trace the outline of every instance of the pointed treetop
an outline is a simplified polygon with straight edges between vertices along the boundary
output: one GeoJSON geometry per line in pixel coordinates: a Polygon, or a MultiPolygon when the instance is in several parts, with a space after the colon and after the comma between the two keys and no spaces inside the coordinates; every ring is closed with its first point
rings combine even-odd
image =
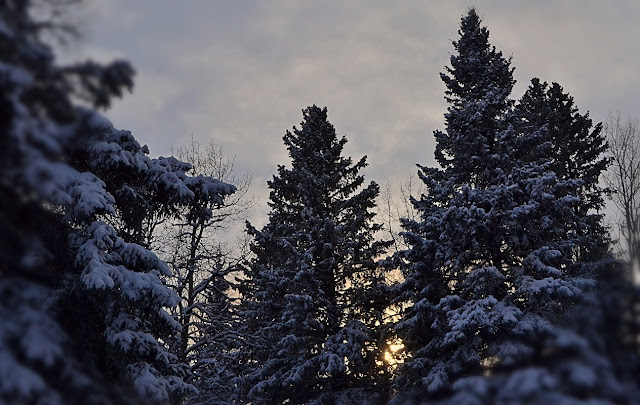
{"type": "Polygon", "coordinates": [[[435,158],[442,167],[457,171],[458,175],[457,181],[464,183],[486,184],[492,181],[494,171],[503,148],[499,141],[501,131],[506,129],[505,117],[515,102],[509,98],[515,82],[510,58],[506,58],[489,43],[489,30],[481,25],[481,20],[474,9],[470,9],[468,14],[462,18],[459,31],[460,38],[452,43],[456,52],[450,57],[450,66],[445,67],[445,72],[441,73],[441,78],[446,85],[445,98],[450,105],[446,115],[446,131],[436,131],[434,135],[436,139],[435,158]]]}
{"type": "Polygon", "coordinates": [[[339,145],[338,156],[342,149],[342,147],[346,142],[346,138],[337,143],[337,137],[334,126],[327,119],[328,112],[327,107],[321,108],[315,105],[315,104],[302,110],[303,116],[303,120],[300,125],[300,129],[293,127],[293,132],[287,131],[283,137],[284,142],[292,159],[294,167],[298,165],[306,166],[310,163],[307,159],[311,156],[304,156],[312,151],[314,157],[318,158],[329,152],[338,144],[339,145]]]}
{"type": "Polygon", "coordinates": [[[510,94],[515,82],[512,75],[514,70],[511,66],[511,58],[506,58],[489,43],[489,30],[485,27],[481,26],[482,20],[478,15],[475,8],[471,8],[466,16],[462,17],[459,31],[460,39],[451,43],[458,54],[450,57],[451,67],[445,67],[447,73],[442,73],[441,77],[447,87],[446,100],[454,105],[463,100],[472,100],[477,101],[485,99],[489,94],[499,90],[498,97],[505,98],[510,94]]]}

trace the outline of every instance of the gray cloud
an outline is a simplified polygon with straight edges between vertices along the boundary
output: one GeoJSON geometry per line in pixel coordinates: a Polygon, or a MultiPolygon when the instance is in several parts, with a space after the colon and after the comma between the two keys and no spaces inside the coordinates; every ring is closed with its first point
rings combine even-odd
{"type": "MultiPolygon", "coordinates": [[[[277,165],[289,162],[281,135],[301,120],[301,109],[313,103],[329,107],[330,119],[339,133],[348,135],[347,153],[356,158],[366,154],[369,158],[368,178],[383,183],[388,179],[398,180],[415,173],[415,163],[433,164],[433,130],[441,128],[446,107],[439,73],[448,62],[452,39],[456,39],[459,18],[472,3],[465,1],[404,1],[400,2],[370,1],[194,1],[179,4],[173,1],[133,2],[122,0],[102,0],[92,7],[89,36],[82,53],[103,59],[122,55],[131,60],[139,73],[134,94],[125,98],[106,113],[116,126],[130,129],[157,154],[168,154],[171,146],[184,143],[193,132],[200,141],[211,139],[222,145],[228,153],[237,155],[238,167],[253,174],[255,191],[266,201],[266,181],[275,171],[277,165]]],[[[611,2],[577,1],[524,2],[479,1],[475,3],[491,32],[491,41],[507,55],[513,55],[518,83],[513,97],[518,98],[532,76],[561,83],[575,98],[578,105],[601,121],[611,109],[636,116],[640,81],[636,73],[640,64],[640,53],[636,51],[640,28],[634,20],[640,13],[640,5],[632,0],[611,2]]]]}

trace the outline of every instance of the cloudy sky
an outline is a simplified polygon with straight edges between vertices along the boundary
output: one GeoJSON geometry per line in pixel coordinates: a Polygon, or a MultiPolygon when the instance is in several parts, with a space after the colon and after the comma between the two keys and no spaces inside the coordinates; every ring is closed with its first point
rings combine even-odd
{"type": "Polygon", "coordinates": [[[152,156],[169,155],[172,146],[184,145],[192,134],[203,143],[213,140],[236,158],[239,171],[253,175],[253,191],[262,201],[254,215],[257,222],[265,216],[267,195],[266,182],[275,173],[277,164],[289,164],[282,137],[286,130],[301,122],[301,110],[311,104],[329,107],[329,118],[339,134],[348,136],[347,154],[356,158],[366,154],[370,165],[365,173],[368,180],[398,182],[415,173],[415,163],[433,165],[433,130],[442,128],[446,106],[439,74],[448,63],[460,19],[470,6],[475,6],[491,32],[490,41],[507,55],[512,55],[517,83],[513,96],[518,99],[533,76],[560,83],[574,98],[582,112],[589,110],[596,121],[604,120],[611,110],[636,117],[640,114],[640,54],[638,50],[640,2],[633,0],[542,0],[538,1],[482,0],[395,1],[357,0],[289,0],[151,1],[101,0],[87,3],[82,11],[85,39],[69,51],[73,57],[90,57],[103,61],[126,57],[137,70],[135,91],[116,103],[106,114],[116,127],[130,129],[140,141],[149,145],[152,156]]]}

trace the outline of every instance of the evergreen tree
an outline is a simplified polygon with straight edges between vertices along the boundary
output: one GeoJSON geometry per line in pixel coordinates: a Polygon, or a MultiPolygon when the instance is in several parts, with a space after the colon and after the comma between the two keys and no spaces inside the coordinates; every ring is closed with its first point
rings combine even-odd
{"type": "Polygon", "coordinates": [[[376,333],[367,322],[380,318],[375,301],[376,278],[370,276],[378,271],[375,260],[383,251],[387,243],[374,241],[373,235],[381,226],[373,223],[375,202],[380,187],[373,182],[361,190],[365,178],[358,173],[366,166],[364,157],[354,164],[351,159],[341,156],[347,138],[338,138],[334,128],[327,120],[327,109],[314,106],[304,109],[301,127],[285,134],[284,141],[292,161],[292,168],[278,167],[278,173],[270,183],[269,221],[260,231],[249,225],[249,232],[255,239],[252,247],[255,257],[247,270],[247,279],[242,288],[247,326],[253,333],[247,361],[249,369],[241,381],[250,401],[257,404],[291,403],[296,404],[319,403],[327,404],[374,403],[384,396],[376,378],[376,361],[382,353],[376,333]]]}
{"type": "Polygon", "coordinates": [[[603,224],[604,195],[607,191],[599,183],[611,160],[604,155],[607,151],[607,143],[602,124],[594,125],[588,114],[580,114],[571,96],[557,83],[546,84],[535,77],[516,107],[514,115],[515,125],[519,127],[522,138],[528,139],[527,145],[519,145],[520,158],[529,161],[548,162],[548,166],[560,179],[580,181],[574,195],[579,199],[574,208],[574,214],[580,219],[575,226],[576,248],[574,252],[575,265],[566,270],[592,278],[597,281],[597,288],[591,292],[589,301],[584,303],[574,327],[591,340],[593,345],[608,356],[621,379],[628,381],[633,369],[638,367],[637,354],[633,354],[634,339],[630,336],[629,319],[633,302],[633,280],[625,273],[621,264],[608,260],[610,247],[609,231],[603,224]]]}
{"type": "MultiPolygon", "coordinates": [[[[160,276],[169,274],[167,266],[140,243],[140,235],[116,229],[120,223],[135,224],[131,213],[153,201],[164,208],[163,216],[174,212],[173,206],[187,203],[193,196],[194,180],[183,173],[188,165],[171,158],[148,159],[147,148],[139,145],[128,131],[118,131],[93,109],[107,107],[113,97],[132,87],[133,68],[122,60],[106,66],[88,62],[63,67],[56,65],[51,49],[41,40],[42,31],[56,25],[32,19],[30,1],[1,1],[0,6],[0,116],[2,167],[0,208],[0,311],[3,321],[0,326],[0,402],[15,404],[44,403],[48,404],[165,403],[178,400],[193,388],[183,382],[183,366],[168,352],[165,341],[179,330],[164,308],[177,304],[177,297],[163,283],[160,276]]],[[[220,201],[233,187],[210,178],[202,184],[212,199],[220,201]]]]}
{"type": "Polygon", "coordinates": [[[0,152],[1,156],[0,239],[0,310],[3,320],[0,326],[0,402],[18,404],[37,403],[60,404],[89,403],[105,403],[108,399],[108,388],[100,382],[102,376],[84,361],[85,352],[76,351],[58,307],[62,288],[73,264],[73,257],[68,248],[69,234],[68,216],[92,210],[105,210],[111,201],[102,188],[102,182],[93,175],[75,170],[66,163],[63,154],[81,135],[79,128],[87,113],[71,103],[71,95],[92,93],[97,96],[88,101],[104,107],[111,98],[131,88],[133,71],[128,63],[120,61],[107,66],[86,63],[64,67],[57,66],[50,48],[40,40],[44,24],[40,24],[31,17],[31,1],[1,1],[0,6],[0,152]],[[91,93],[83,86],[83,81],[73,81],[78,77],[94,83],[91,93]],[[82,193],[84,208],[79,202],[82,193]]]}
{"type": "MultiPolygon", "coordinates": [[[[130,388],[129,380],[133,381],[133,393],[144,398],[143,402],[159,403],[174,402],[196,390],[182,381],[188,369],[185,360],[177,357],[167,347],[181,327],[164,309],[179,305],[179,296],[165,286],[164,278],[172,277],[170,268],[149,249],[149,238],[156,224],[184,212],[183,208],[207,200],[209,205],[222,205],[224,196],[235,192],[235,187],[210,177],[201,176],[191,177],[186,174],[191,166],[172,157],[151,159],[147,156],[148,148],[139,144],[129,131],[119,131],[108,125],[95,125],[85,135],[86,141],[77,143],[71,154],[76,162],[76,167],[98,176],[104,183],[104,189],[111,201],[106,214],[98,211],[74,218],[70,245],[75,258],[75,264],[81,271],[79,279],[71,279],[73,288],[66,296],[67,305],[81,303],[85,311],[90,311],[95,317],[92,327],[76,327],[71,337],[82,339],[79,348],[92,353],[96,359],[95,367],[111,377],[108,381],[115,387],[130,388]]],[[[80,204],[86,204],[86,196],[81,196],[80,204]]]]}
{"type": "Polygon", "coordinates": [[[584,183],[579,190],[580,203],[578,205],[578,215],[583,216],[592,215],[601,216],[594,211],[602,208],[604,192],[598,183],[611,160],[603,156],[607,149],[607,142],[602,130],[602,123],[594,125],[588,114],[580,114],[574,103],[574,99],[557,83],[547,84],[534,77],[529,87],[518,103],[515,115],[523,133],[528,134],[529,142],[535,142],[532,149],[520,147],[525,154],[522,158],[526,160],[551,160],[549,169],[555,172],[559,179],[579,179],[584,183]],[[531,132],[539,131],[539,137],[531,136],[531,132]]]}
{"type": "MultiPolygon", "coordinates": [[[[397,385],[401,398],[416,397],[428,388],[435,399],[447,392],[456,376],[481,369],[478,351],[480,343],[454,344],[448,342],[454,336],[446,334],[451,309],[462,308],[461,302],[452,307],[446,302],[456,297],[469,273],[469,267],[477,262],[479,279],[498,284],[501,279],[492,269],[503,260],[498,232],[501,226],[499,217],[489,222],[489,216],[500,212],[491,209],[490,191],[503,180],[506,174],[498,170],[498,159],[504,159],[505,144],[499,138],[506,126],[504,118],[513,102],[508,98],[514,83],[510,63],[488,43],[489,31],[480,25],[480,18],[472,8],[460,23],[460,39],[452,43],[458,54],[451,55],[451,64],[441,76],[447,87],[445,99],[450,103],[445,119],[447,130],[434,132],[437,142],[435,156],[443,169],[421,167],[419,175],[428,191],[419,199],[412,201],[420,216],[416,221],[403,220],[404,237],[411,248],[400,254],[408,264],[404,269],[405,278],[398,301],[411,303],[402,319],[396,327],[411,358],[400,369],[397,385]],[[480,273],[485,265],[487,269],[483,278],[480,273]]],[[[487,299],[493,289],[488,285],[481,298],[487,299]]]]}
{"type": "MultiPolygon", "coordinates": [[[[446,117],[446,132],[436,132],[436,157],[442,169],[420,167],[419,174],[428,191],[413,203],[420,216],[416,221],[404,220],[406,239],[411,248],[400,254],[407,264],[398,302],[407,302],[408,308],[396,327],[411,357],[400,368],[396,384],[399,393],[395,402],[456,403],[576,403],[590,399],[623,400],[625,394],[615,377],[611,363],[589,338],[581,335],[575,321],[593,297],[594,273],[607,265],[606,238],[600,225],[601,216],[586,215],[585,209],[598,208],[599,188],[592,196],[582,197],[592,191],[580,177],[584,174],[559,170],[570,165],[542,153],[533,158],[525,158],[524,145],[537,152],[546,149],[548,122],[538,128],[532,119],[526,132],[510,108],[514,103],[508,98],[514,82],[509,61],[489,45],[487,28],[483,28],[475,9],[462,18],[459,40],[453,44],[457,52],[442,78],[447,87],[446,98],[450,105],[446,117]],[[583,249],[589,250],[590,256],[578,254],[583,249]]],[[[600,159],[601,150],[582,162],[582,168],[589,167],[600,159]]],[[[548,102],[539,102],[540,106],[553,109],[548,102]]],[[[557,156],[573,156],[562,149],[557,156]]]]}
{"type": "Polygon", "coordinates": [[[445,98],[450,105],[445,116],[447,131],[434,131],[436,142],[435,158],[442,168],[456,168],[456,181],[482,186],[491,182],[494,176],[493,170],[498,167],[501,150],[504,146],[496,135],[505,128],[504,117],[514,103],[509,97],[515,82],[512,75],[514,69],[510,65],[510,59],[507,59],[488,42],[489,31],[480,25],[480,19],[473,8],[466,18],[462,19],[459,32],[460,39],[452,44],[457,53],[450,57],[451,67],[445,67],[446,72],[440,75],[447,88],[445,98]]]}

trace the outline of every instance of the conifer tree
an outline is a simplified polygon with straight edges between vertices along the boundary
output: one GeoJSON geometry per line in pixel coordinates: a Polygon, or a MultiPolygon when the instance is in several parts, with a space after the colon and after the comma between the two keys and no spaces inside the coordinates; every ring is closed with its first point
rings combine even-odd
{"type": "MultiPolygon", "coordinates": [[[[164,308],[175,307],[179,302],[179,296],[165,285],[164,279],[172,276],[170,269],[149,247],[148,238],[155,224],[184,212],[181,208],[207,200],[209,205],[223,204],[223,197],[234,192],[236,187],[205,176],[192,177],[186,174],[191,166],[172,157],[148,158],[148,147],[139,144],[129,131],[116,130],[109,125],[95,125],[85,134],[87,142],[77,142],[71,153],[76,162],[76,168],[97,175],[104,183],[104,190],[110,198],[106,213],[88,211],[85,215],[74,218],[70,246],[75,258],[75,264],[81,271],[79,279],[74,280],[74,288],[65,298],[73,303],[81,303],[84,311],[89,311],[95,316],[92,327],[76,327],[71,337],[84,339],[78,347],[93,353],[99,363],[95,367],[114,378],[107,380],[115,387],[132,388],[130,393],[122,396],[140,396],[144,402],[159,403],[175,402],[195,391],[192,386],[183,382],[188,367],[184,360],[174,355],[167,346],[181,327],[164,308]],[[129,380],[135,383],[130,387],[129,380]]],[[[83,195],[79,204],[87,204],[83,195]]]]}
{"type": "Polygon", "coordinates": [[[165,263],[141,244],[141,230],[138,211],[157,205],[162,216],[174,214],[176,206],[187,204],[194,196],[192,189],[200,189],[218,202],[234,187],[210,178],[198,183],[184,173],[189,166],[172,158],[151,159],[130,132],[117,130],[95,110],[109,106],[111,100],[133,86],[133,68],[124,60],[105,65],[88,62],[63,67],[56,64],[53,52],[41,39],[43,29],[55,28],[55,24],[33,20],[30,1],[0,1],[0,125],[2,132],[0,197],[0,316],[0,402],[16,404],[40,403],[53,404],[165,404],[178,401],[193,388],[182,380],[184,365],[168,352],[165,342],[179,330],[165,309],[177,303],[177,296],[163,284],[161,277],[170,275],[165,263]]]}
{"type": "Polygon", "coordinates": [[[380,187],[374,182],[363,188],[364,178],[359,172],[367,165],[364,157],[355,163],[341,155],[347,138],[338,138],[334,128],[327,120],[327,109],[313,106],[304,110],[301,127],[285,134],[284,141],[292,161],[291,169],[279,165],[277,174],[270,182],[269,221],[260,231],[249,225],[249,233],[254,236],[253,251],[256,257],[250,264],[243,288],[246,322],[253,335],[247,365],[253,366],[241,380],[250,401],[257,404],[290,403],[294,404],[373,403],[382,399],[378,380],[374,379],[376,362],[381,353],[376,333],[366,322],[378,318],[374,292],[376,287],[376,260],[388,243],[374,241],[374,234],[381,226],[373,223],[375,202],[380,187]],[[369,302],[361,300],[366,296],[369,302]]]}
{"type": "Polygon", "coordinates": [[[602,208],[604,191],[598,182],[611,160],[603,156],[607,149],[607,142],[602,130],[602,123],[594,125],[588,114],[580,114],[574,103],[574,99],[557,83],[547,84],[534,77],[527,90],[518,103],[515,115],[521,128],[521,132],[529,134],[528,138],[538,146],[533,148],[520,148],[527,156],[521,157],[526,160],[551,160],[549,169],[555,172],[560,179],[578,179],[584,182],[580,189],[578,214],[582,216],[591,215],[601,216],[595,211],[602,208]],[[540,137],[531,136],[531,133],[537,131],[540,137]]]}
{"type": "Polygon", "coordinates": [[[629,380],[629,376],[637,366],[637,354],[633,354],[634,339],[630,335],[630,325],[628,320],[632,315],[633,286],[631,278],[625,273],[623,263],[614,263],[610,258],[609,252],[610,248],[609,231],[603,224],[603,214],[605,190],[599,183],[612,160],[606,156],[608,150],[602,124],[593,124],[588,112],[582,115],[574,104],[574,100],[558,83],[546,84],[535,77],[517,105],[513,116],[523,138],[529,139],[526,145],[518,145],[522,160],[546,162],[559,179],[579,181],[575,194],[579,199],[574,208],[574,213],[579,220],[574,229],[577,247],[574,251],[575,264],[565,271],[593,278],[598,284],[592,292],[588,303],[584,303],[574,327],[612,360],[613,365],[622,380],[629,380]]]}
{"type": "MultiPolygon", "coordinates": [[[[421,218],[415,221],[403,221],[404,237],[411,248],[400,254],[408,263],[404,270],[405,278],[399,300],[412,303],[396,327],[411,358],[401,368],[397,383],[400,399],[420,395],[427,389],[436,398],[449,388],[455,375],[474,372],[480,367],[476,344],[447,348],[451,335],[446,335],[449,314],[447,301],[455,297],[455,293],[462,289],[470,265],[476,262],[481,266],[486,263],[486,276],[477,278],[499,283],[500,277],[490,264],[503,260],[496,233],[500,228],[499,219],[488,221],[491,212],[490,201],[485,201],[485,190],[504,179],[504,174],[495,172],[498,158],[504,158],[504,144],[500,142],[499,135],[505,128],[504,118],[513,102],[508,98],[514,83],[510,63],[488,43],[489,31],[480,25],[480,18],[473,8],[460,22],[460,39],[452,43],[458,54],[451,55],[451,64],[441,76],[447,87],[445,98],[450,104],[445,118],[448,130],[434,132],[437,142],[435,156],[443,169],[420,167],[419,175],[428,192],[413,203],[421,218]],[[485,248],[482,252],[474,251],[478,246],[485,248]]],[[[492,294],[492,286],[488,285],[485,294],[492,294]]],[[[450,309],[463,307],[461,302],[450,309]]]]}
{"type": "MultiPolygon", "coordinates": [[[[573,403],[589,399],[623,400],[625,393],[616,379],[611,362],[574,326],[582,304],[589,302],[595,282],[592,272],[606,264],[606,239],[602,233],[585,232],[591,222],[599,223],[601,216],[588,216],[581,209],[581,201],[590,201],[590,208],[598,208],[598,190],[591,199],[582,197],[591,191],[575,173],[555,173],[554,169],[567,164],[542,153],[533,158],[524,158],[523,144],[538,152],[546,148],[548,123],[537,127],[533,121],[527,131],[523,130],[511,109],[513,102],[508,98],[514,82],[509,61],[488,44],[488,34],[475,10],[471,9],[462,19],[459,40],[453,43],[457,52],[442,78],[447,87],[446,98],[450,105],[446,116],[446,131],[436,133],[436,158],[443,168],[420,167],[419,175],[428,190],[413,203],[420,216],[414,221],[404,220],[405,237],[411,248],[400,254],[407,263],[398,301],[407,303],[408,308],[396,327],[409,353],[396,381],[396,403],[573,403]],[[600,248],[585,263],[577,253],[586,246],[600,248]]],[[[583,162],[585,168],[600,159],[600,151],[583,162]]],[[[552,103],[539,102],[545,109],[552,103]]]]}
{"type": "Polygon", "coordinates": [[[439,74],[447,88],[445,92],[445,99],[450,105],[445,116],[447,127],[445,132],[435,131],[436,144],[435,157],[442,168],[455,167],[458,182],[482,186],[493,180],[493,169],[499,165],[500,148],[505,146],[498,141],[497,133],[505,128],[504,117],[514,103],[509,97],[515,82],[512,73],[514,69],[510,65],[510,59],[506,58],[488,42],[489,32],[485,27],[480,27],[480,17],[472,10],[467,17],[462,19],[459,32],[461,38],[452,44],[457,53],[450,57],[451,67],[445,67],[446,73],[439,74]]]}

